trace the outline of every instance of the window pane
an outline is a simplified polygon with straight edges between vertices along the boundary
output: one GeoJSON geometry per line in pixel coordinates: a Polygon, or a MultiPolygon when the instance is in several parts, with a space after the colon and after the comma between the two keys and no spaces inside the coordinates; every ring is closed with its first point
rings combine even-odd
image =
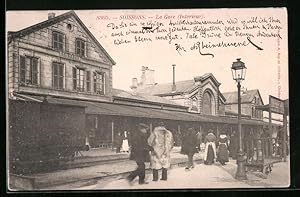
{"type": "Polygon", "coordinates": [[[59,88],[61,88],[62,90],[63,86],[63,77],[61,77],[63,76],[59,77],[59,88]]]}
{"type": "Polygon", "coordinates": [[[89,81],[90,81],[90,71],[87,71],[86,74],[86,80],[89,81]]]}
{"type": "Polygon", "coordinates": [[[90,91],[90,82],[91,78],[90,75],[90,71],[86,71],[86,90],[89,91],[90,91]]]}
{"type": "Polygon", "coordinates": [[[58,48],[58,43],[57,42],[53,42],[53,46],[54,48],[58,48]]]}
{"type": "Polygon", "coordinates": [[[37,66],[38,62],[38,59],[36,58],[32,58],[32,72],[37,72],[38,70],[38,64],[37,66]]]}
{"type": "Polygon", "coordinates": [[[64,72],[63,71],[63,65],[61,64],[59,64],[59,75],[62,76],[63,76],[64,72]]]}
{"type": "Polygon", "coordinates": [[[58,41],[62,43],[63,41],[63,35],[60,34],[59,37],[58,41]]]}
{"type": "Polygon", "coordinates": [[[74,68],[73,69],[73,78],[76,78],[76,70],[78,69],[74,68]]]}
{"type": "Polygon", "coordinates": [[[104,94],[105,86],[105,73],[102,73],[102,94],[104,94]]]}
{"type": "Polygon", "coordinates": [[[58,75],[58,66],[55,62],[53,65],[53,73],[54,75],[58,75]]]}
{"type": "Polygon", "coordinates": [[[20,80],[21,82],[25,82],[25,75],[26,71],[25,58],[24,56],[20,56],[20,80]]]}
{"type": "Polygon", "coordinates": [[[86,88],[89,93],[90,89],[90,82],[88,82],[86,83],[87,87],[88,88],[86,88]]]}
{"type": "Polygon", "coordinates": [[[61,43],[58,44],[58,49],[63,50],[63,44],[61,43]]]}
{"type": "Polygon", "coordinates": [[[32,73],[32,84],[33,84],[37,85],[38,83],[37,73],[32,73]]]}
{"type": "Polygon", "coordinates": [[[53,83],[54,88],[58,88],[58,77],[56,76],[54,76],[53,79],[54,80],[53,83]]]}
{"type": "Polygon", "coordinates": [[[58,36],[56,32],[54,32],[53,35],[53,41],[57,41],[58,40],[57,37],[58,36]]]}

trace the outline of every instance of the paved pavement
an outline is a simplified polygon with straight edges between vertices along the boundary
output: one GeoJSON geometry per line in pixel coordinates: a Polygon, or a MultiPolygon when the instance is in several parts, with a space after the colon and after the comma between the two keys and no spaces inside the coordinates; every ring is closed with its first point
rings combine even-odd
{"type": "Polygon", "coordinates": [[[146,189],[203,189],[234,188],[258,188],[287,187],[290,185],[289,162],[283,162],[274,164],[273,171],[271,174],[266,177],[262,177],[259,173],[249,172],[247,174],[247,180],[243,181],[239,181],[234,178],[236,170],[236,162],[232,160],[224,166],[217,163],[209,166],[202,163],[197,165],[194,169],[187,171],[182,167],[175,168],[169,171],[168,180],[155,182],[151,181],[153,175],[148,174],[146,179],[150,183],[146,185],[139,185],[137,180],[130,185],[126,180],[120,177],[119,180],[114,180],[110,182],[96,182],[90,185],[84,185],[75,189],[83,190],[101,190],[146,189]]]}
{"type": "MultiPolygon", "coordinates": [[[[224,166],[217,164],[209,166],[204,165],[202,161],[203,157],[203,152],[196,154],[193,160],[197,160],[195,169],[189,171],[185,171],[184,166],[187,160],[186,156],[179,153],[180,148],[175,147],[171,155],[171,159],[172,167],[169,171],[169,177],[168,181],[151,182],[152,177],[150,169],[147,172],[147,179],[150,180],[150,184],[140,186],[136,181],[133,185],[129,185],[125,179],[129,172],[136,168],[136,163],[128,159],[129,154],[112,154],[112,150],[106,150],[107,155],[101,155],[98,150],[92,151],[75,160],[77,163],[93,160],[97,158],[105,162],[101,164],[70,169],[60,170],[54,172],[34,174],[35,184],[33,189],[42,190],[95,190],[126,189],[158,189],[191,188],[249,188],[272,187],[288,187],[290,182],[290,177],[289,162],[283,162],[274,164],[272,173],[266,177],[257,172],[247,172],[248,180],[244,181],[237,181],[234,177],[236,170],[236,161],[232,160],[224,166]],[[126,159],[116,160],[117,157],[126,159]],[[114,158],[110,160],[107,158],[114,158]]],[[[149,169],[149,162],[145,167],[149,169]]]]}
{"type": "MultiPolygon", "coordinates": [[[[113,157],[108,155],[102,158],[106,161],[98,165],[87,166],[80,164],[82,167],[60,170],[52,172],[44,173],[40,173],[31,175],[35,180],[35,188],[40,189],[67,189],[72,188],[76,185],[81,184],[85,184],[88,182],[94,182],[101,179],[102,180],[109,178],[114,178],[121,175],[128,173],[136,168],[136,164],[134,161],[128,160],[129,155],[127,153],[125,156],[128,159],[119,160],[115,159],[111,160],[104,159],[107,157],[113,157]]],[[[171,157],[171,162],[173,165],[184,164],[187,160],[187,156],[183,155],[179,153],[180,149],[177,147],[172,150],[171,157]]],[[[203,157],[201,152],[201,154],[196,154],[194,158],[196,160],[202,160],[203,157]]],[[[85,159],[87,160],[95,159],[95,157],[89,157],[85,159]]],[[[120,157],[124,158],[124,155],[125,154],[116,154],[120,157]]],[[[146,168],[149,168],[149,163],[146,163],[146,168]]],[[[84,162],[84,159],[81,159],[81,162],[84,162]]],[[[96,157],[101,160],[101,157],[96,157]]]]}

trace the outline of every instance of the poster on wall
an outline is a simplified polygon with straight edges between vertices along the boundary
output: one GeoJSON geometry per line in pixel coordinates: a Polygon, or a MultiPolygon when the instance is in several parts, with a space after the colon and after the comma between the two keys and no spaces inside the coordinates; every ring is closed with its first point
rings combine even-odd
{"type": "Polygon", "coordinates": [[[287,103],[289,98],[288,73],[288,19],[286,7],[272,8],[167,9],[73,10],[62,10],[6,11],[6,79],[8,119],[7,126],[7,167],[8,187],[9,191],[76,190],[125,190],[148,189],[205,189],[228,188],[286,188],[290,186],[289,113],[269,114],[269,97],[287,103]]]}

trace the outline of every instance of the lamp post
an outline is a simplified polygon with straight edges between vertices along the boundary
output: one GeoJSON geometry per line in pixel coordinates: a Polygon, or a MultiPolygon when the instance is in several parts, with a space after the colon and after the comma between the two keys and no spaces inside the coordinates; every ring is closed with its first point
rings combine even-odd
{"type": "Polygon", "coordinates": [[[241,87],[240,83],[245,79],[246,71],[247,68],[246,67],[244,63],[244,61],[243,63],[239,57],[235,63],[234,61],[231,68],[232,72],[232,75],[233,79],[237,82],[238,94],[238,123],[239,143],[239,148],[237,160],[237,169],[235,178],[239,180],[246,180],[247,178],[246,173],[245,160],[246,162],[245,154],[243,150],[242,128],[241,125],[241,98],[240,91],[241,87]]]}

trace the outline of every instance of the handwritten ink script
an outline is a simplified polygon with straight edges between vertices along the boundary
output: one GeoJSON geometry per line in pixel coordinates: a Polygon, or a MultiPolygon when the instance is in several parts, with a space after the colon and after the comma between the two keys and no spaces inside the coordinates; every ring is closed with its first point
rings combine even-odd
{"type": "Polygon", "coordinates": [[[196,52],[200,55],[215,58],[215,49],[222,49],[246,47],[253,50],[264,50],[263,39],[282,39],[280,32],[282,28],[282,22],[278,19],[274,17],[263,17],[253,16],[241,19],[237,18],[231,18],[209,19],[202,15],[165,15],[155,15],[151,16],[145,15],[124,15],[114,19],[107,16],[97,16],[97,20],[99,20],[107,22],[106,28],[109,35],[107,35],[112,41],[114,45],[118,46],[142,44],[147,44],[155,42],[159,42],[169,44],[181,56],[187,53],[196,52]]]}

